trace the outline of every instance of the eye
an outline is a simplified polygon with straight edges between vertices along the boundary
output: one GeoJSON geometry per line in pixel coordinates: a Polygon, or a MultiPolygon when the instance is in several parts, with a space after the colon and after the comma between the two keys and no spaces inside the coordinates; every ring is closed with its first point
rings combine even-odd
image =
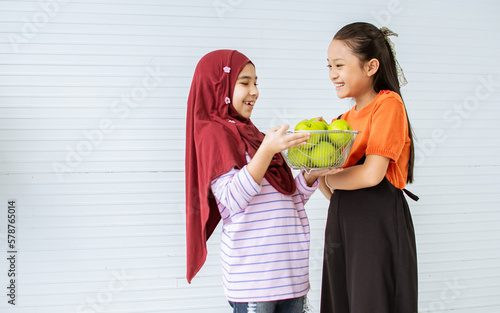
{"type": "Polygon", "coordinates": [[[337,64],[336,67],[339,68],[343,66],[343,64],[337,64]]]}
{"type": "Polygon", "coordinates": [[[331,68],[333,67],[329,64],[327,64],[326,66],[327,68],[331,68]]]}

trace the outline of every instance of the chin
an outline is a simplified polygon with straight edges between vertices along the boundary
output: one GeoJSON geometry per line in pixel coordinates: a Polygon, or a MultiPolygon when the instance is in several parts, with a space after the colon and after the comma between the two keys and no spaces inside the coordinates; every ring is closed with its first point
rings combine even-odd
{"type": "Polygon", "coordinates": [[[338,90],[337,95],[337,97],[341,99],[348,98],[349,96],[345,93],[341,91],[339,92],[338,90]]]}

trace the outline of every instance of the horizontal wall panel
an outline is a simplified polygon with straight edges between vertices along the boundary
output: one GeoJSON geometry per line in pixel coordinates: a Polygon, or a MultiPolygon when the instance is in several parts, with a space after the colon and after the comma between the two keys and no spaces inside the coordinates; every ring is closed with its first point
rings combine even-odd
{"type": "MultiPolygon", "coordinates": [[[[500,310],[500,205],[499,122],[500,80],[498,3],[492,0],[466,1],[359,1],[339,4],[329,0],[301,1],[173,1],[169,0],[21,1],[6,0],[0,5],[0,242],[5,243],[7,200],[16,199],[17,213],[16,232],[18,243],[16,306],[9,304],[6,292],[0,296],[0,312],[24,313],[95,312],[164,313],[231,312],[223,291],[219,251],[221,224],[208,241],[208,257],[204,266],[190,285],[185,278],[185,120],[187,99],[196,62],[207,52],[224,48],[242,51],[256,64],[260,95],[251,119],[263,133],[280,124],[296,125],[301,120],[322,116],[328,121],[353,107],[353,100],[337,98],[326,67],[327,47],[337,29],[350,22],[366,21],[393,29],[400,37],[392,37],[399,61],[410,84],[401,89],[416,138],[415,183],[406,187],[420,197],[419,202],[409,201],[416,233],[419,271],[419,312],[496,313],[500,310]]],[[[308,295],[312,312],[319,312],[325,224],[329,202],[317,191],[306,206],[311,228],[310,271],[311,290],[308,295]]],[[[8,251],[4,244],[0,252],[0,284],[7,287],[8,251]]]]}

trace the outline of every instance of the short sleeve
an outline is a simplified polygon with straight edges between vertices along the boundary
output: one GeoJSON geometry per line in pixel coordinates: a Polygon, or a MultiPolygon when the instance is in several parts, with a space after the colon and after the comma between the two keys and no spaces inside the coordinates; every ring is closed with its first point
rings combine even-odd
{"type": "Polygon", "coordinates": [[[374,109],[370,121],[370,137],[367,144],[366,155],[379,155],[389,158],[394,161],[398,160],[404,147],[408,133],[408,124],[404,105],[400,98],[393,95],[386,95],[377,105],[374,109]]]}

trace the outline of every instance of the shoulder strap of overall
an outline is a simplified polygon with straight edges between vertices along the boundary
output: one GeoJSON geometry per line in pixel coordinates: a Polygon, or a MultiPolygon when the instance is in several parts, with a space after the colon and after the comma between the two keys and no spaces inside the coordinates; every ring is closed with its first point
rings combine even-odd
{"type": "MultiPolygon", "coordinates": [[[[415,201],[418,201],[419,199],[419,197],[408,190],[407,189],[403,189],[403,192],[410,198],[415,201]]],[[[356,165],[360,165],[363,164],[366,158],[366,155],[363,155],[358,161],[356,164],[356,165]]]]}
{"type": "Polygon", "coordinates": [[[408,198],[409,196],[412,200],[417,201],[419,200],[419,197],[408,190],[407,189],[403,189],[403,190],[406,194],[407,196],[408,194],[408,198]]]}

